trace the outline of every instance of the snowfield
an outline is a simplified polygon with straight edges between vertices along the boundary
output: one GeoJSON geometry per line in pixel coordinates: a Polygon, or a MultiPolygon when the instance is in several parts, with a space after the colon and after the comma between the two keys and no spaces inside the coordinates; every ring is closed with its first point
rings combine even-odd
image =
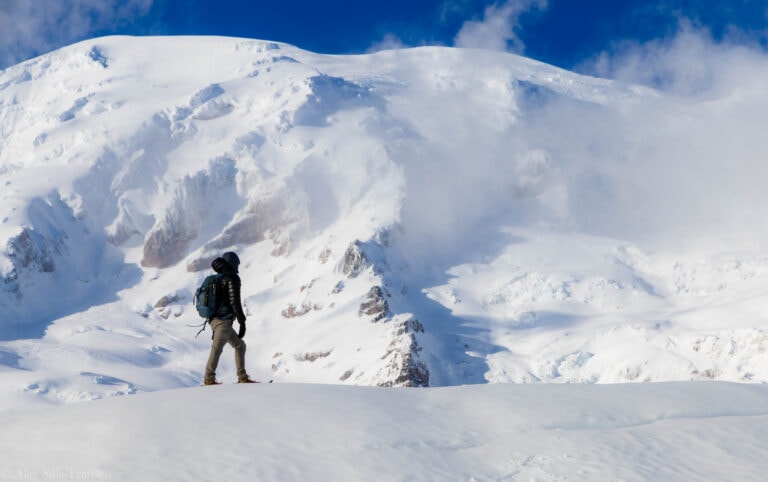
{"type": "Polygon", "coordinates": [[[752,54],[738,75],[718,72],[717,89],[681,97],[626,83],[583,76],[511,54],[452,48],[417,48],[354,56],[321,55],[270,41],[211,37],[108,37],[85,41],[0,71],[0,424],[3,428],[1,480],[647,480],[764,480],[768,367],[768,219],[765,215],[768,89],[761,83],[768,60],[752,54]],[[217,375],[225,386],[198,389],[210,345],[210,329],[195,337],[200,320],[191,299],[215,257],[230,249],[239,253],[248,330],[246,364],[252,377],[274,385],[234,386],[234,355],[226,347],[217,375]]]}
{"type": "Polygon", "coordinates": [[[768,438],[768,386],[715,382],[612,385],[502,384],[422,389],[359,387],[302,384],[230,385],[170,390],[81,404],[0,415],[4,435],[0,444],[3,460],[0,475],[1,480],[135,480],[158,481],[222,480],[297,481],[375,480],[379,481],[604,480],[708,480],[763,481],[768,463],[763,455],[768,438]]]}

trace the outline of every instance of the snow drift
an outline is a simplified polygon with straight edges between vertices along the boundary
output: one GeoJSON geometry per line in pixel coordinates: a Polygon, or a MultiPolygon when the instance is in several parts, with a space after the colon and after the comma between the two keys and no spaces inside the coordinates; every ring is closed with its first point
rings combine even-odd
{"type": "Polygon", "coordinates": [[[627,480],[763,480],[766,466],[762,451],[768,441],[767,386],[712,382],[604,385],[520,385],[504,384],[417,390],[301,384],[285,384],[191,388],[11,414],[0,414],[4,436],[0,442],[4,460],[0,475],[5,480],[184,480],[283,481],[380,480],[384,481],[493,480],[627,480]]]}

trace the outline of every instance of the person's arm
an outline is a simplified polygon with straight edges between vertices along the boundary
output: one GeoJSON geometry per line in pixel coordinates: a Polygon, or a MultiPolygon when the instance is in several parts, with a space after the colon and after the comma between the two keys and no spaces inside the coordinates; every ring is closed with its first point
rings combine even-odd
{"type": "Polygon", "coordinates": [[[243,326],[244,326],[246,319],[241,302],[241,280],[237,274],[228,275],[228,292],[230,304],[235,314],[237,321],[243,326]]]}

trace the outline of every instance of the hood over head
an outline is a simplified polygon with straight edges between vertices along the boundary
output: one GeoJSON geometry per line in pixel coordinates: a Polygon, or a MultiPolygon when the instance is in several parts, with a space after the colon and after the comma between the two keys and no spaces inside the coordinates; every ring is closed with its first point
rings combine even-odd
{"type": "Polygon", "coordinates": [[[215,258],[211,265],[214,270],[218,273],[238,273],[238,267],[240,263],[239,257],[233,252],[226,252],[220,257],[215,258]]]}
{"type": "Polygon", "coordinates": [[[240,262],[240,260],[237,254],[233,252],[225,252],[221,257],[231,266],[235,269],[237,273],[240,262]]]}

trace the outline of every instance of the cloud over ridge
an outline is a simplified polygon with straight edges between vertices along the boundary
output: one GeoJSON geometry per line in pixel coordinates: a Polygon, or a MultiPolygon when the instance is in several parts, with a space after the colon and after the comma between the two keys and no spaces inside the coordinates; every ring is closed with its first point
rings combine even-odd
{"type": "Polygon", "coordinates": [[[547,0],[509,0],[502,4],[493,4],[485,8],[482,20],[469,20],[464,23],[454,39],[455,46],[465,48],[477,48],[501,51],[509,51],[522,54],[525,46],[517,32],[520,27],[520,17],[528,11],[536,9],[545,9],[547,5],[547,0]]]}
{"type": "Polygon", "coordinates": [[[97,31],[114,29],[147,13],[153,5],[153,0],[73,0],[65,2],[54,0],[4,0],[0,5],[0,68],[40,54],[61,46],[91,37],[97,31]]]}

